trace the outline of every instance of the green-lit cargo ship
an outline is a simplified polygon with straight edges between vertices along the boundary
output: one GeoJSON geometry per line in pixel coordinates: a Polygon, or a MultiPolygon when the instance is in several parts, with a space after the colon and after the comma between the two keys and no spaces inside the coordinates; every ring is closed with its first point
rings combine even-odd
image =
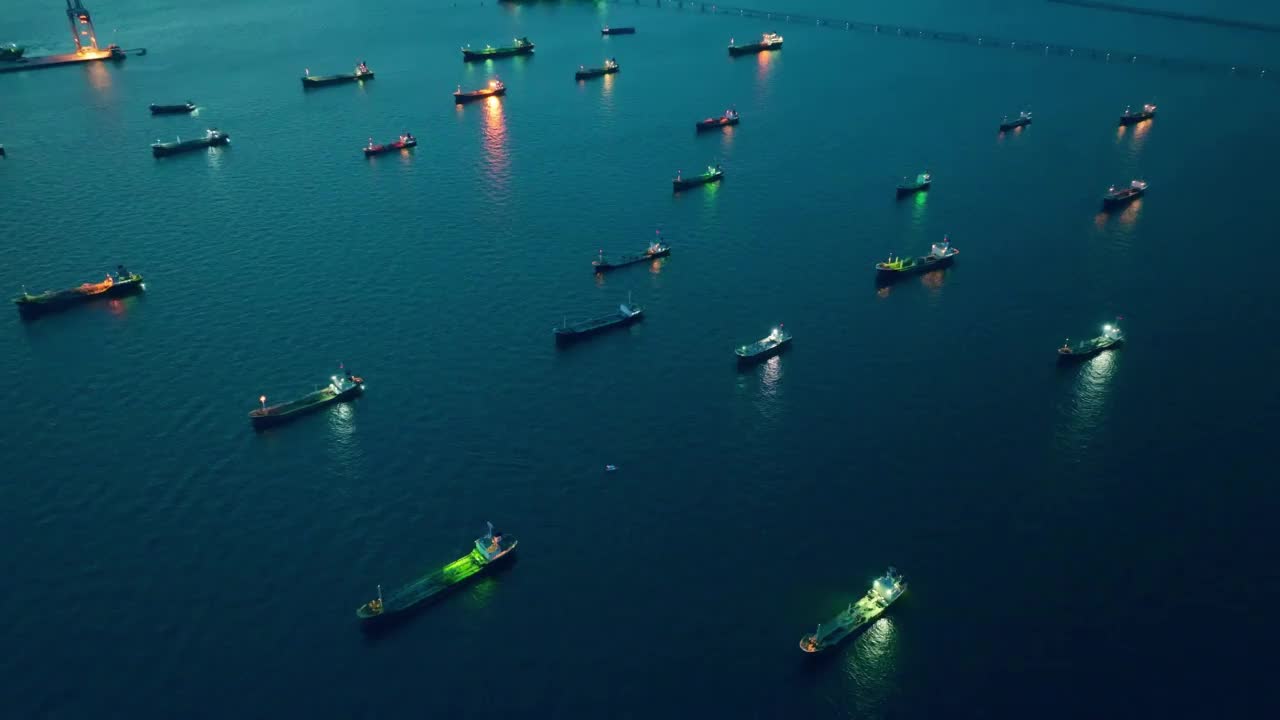
{"type": "Polygon", "coordinates": [[[352,398],[362,393],[365,387],[363,378],[354,375],[343,366],[341,375],[331,376],[329,384],[322,388],[297,399],[282,404],[267,406],[265,395],[260,396],[259,401],[261,406],[251,411],[248,415],[255,429],[259,429],[281,424],[313,411],[318,410],[330,404],[352,398]]]}
{"type": "Polygon", "coordinates": [[[1058,358],[1060,362],[1069,362],[1086,359],[1114,346],[1121,344],[1124,339],[1123,334],[1118,326],[1113,324],[1105,324],[1102,329],[1102,335],[1089,339],[1073,343],[1067,338],[1058,350],[1058,358]]]}
{"type": "Polygon", "coordinates": [[[494,530],[492,523],[488,523],[488,532],[476,540],[470,553],[383,596],[381,585],[378,586],[378,597],[359,607],[355,613],[363,624],[369,625],[410,609],[488,571],[501,560],[514,552],[518,542],[515,537],[494,530]]]}
{"type": "Polygon", "coordinates": [[[114,275],[108,274],[102,281],[94,283],[83,283],[77,287],[56,291],[52,290],[37,294],[31,294],[23,290],[23,294],[13,299],[20,313],[28,317],[65,308],[95,299],[121,297],[135,293],[145,288],[142,276],[128,271],[122,265],[118,265],[114,275]]]}
{"type": "Polygon", "coordinates": [[[890,567],[884,576],[878,578],[864,596],[826,623],[820,624],[815,632],[802,637],[799,643],[800,649],[807,653],[816,653],[827,649],[841,642],[854,632],[877,618],[906,591],[907,585],[902,575],[896,568],[890,567]]]}
{"type": "Polygon", "coordinates": [[[498,47],[487,46],[479,50],[472,49],[468,46],[461,49],[464,61],[470,62],[511,56],[532,54],[536,46],[526,37],[515,38],[512,46],[498,47]]]}

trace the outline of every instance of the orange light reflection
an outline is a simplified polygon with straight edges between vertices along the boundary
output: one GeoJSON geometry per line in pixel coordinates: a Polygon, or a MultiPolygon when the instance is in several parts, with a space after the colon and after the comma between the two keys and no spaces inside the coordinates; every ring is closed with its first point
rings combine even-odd
{"type": "Polygon", "coordinates": [[[506,146],[507,134],[503,104],[498,96],[490,96],[484,100],[484,114],[483,143],[492,187],[500,195],[504,194],[509,177],[509,154],[506,146]]]}

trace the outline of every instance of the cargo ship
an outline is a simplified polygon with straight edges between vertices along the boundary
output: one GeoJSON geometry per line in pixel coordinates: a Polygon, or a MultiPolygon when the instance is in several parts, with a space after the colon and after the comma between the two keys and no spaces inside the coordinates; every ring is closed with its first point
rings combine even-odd
{"type": "Polygon", "coordinates": [[[593,272],[602,272],[612,269],[665,257],[670,254],[670,246],[663,243],[659,232],[658,237],[650,244],[646,251],[638,255],[622,256],[614,258],[606,258],[600,249],[598,259],[592,261],[593,272]]]}
{"type": "Polygon", "coordinates": [[[1119,126],[1125,126],[1132,125],[1153,118],[1156,112],[1156,105],[1148,103],[1143,105],[1141,111],[1137,112],[1133,112],[1130,107],[1126,107],[1119,119],[1119,126]]]}
{"type": "Polygon", "coordinates": [[[800,649],[807,653],[817,653],[835,646],[855,632],[880,616],[906,591],[907,585],[902,575],[896,568],[890,567],[883,577],[876,579],[866,594],[826,623],[819,624],[816,631],[801,638],[799,644],[800,649]]]}
{"type": "Polygon", "coordinates": [[[683,176],[681,171],[678,171],[677,175],[673,180],[673,191],[678,192],[684,189],[718,181],[723,177],[723,171],[720,165],[716,164],[715,166],[708,166],[705,173],[687,178],[683,176]]]}
{"type": "Polygon", "coordinates": [[[928,272],[934,269],[949,266],[959,251],[949,246],[949,238],[945,235],[943,241],[932,244],[930,253],[925,256],[909,258],[889,257],[886,261],[875,264],[879,280],[889,280],[908,275],[928,272]]]}
{"type": "Polygon", "coordinates": [[[601,35],[612,35],[635,34],[636,28],[631,26],[617,27],[604,26],[601,31],[601,35]]]}
{"type": "Polygon", "coordinates": [[[301,80],[302,84],[305,89],[350,82],[369,80],[374,78],[374,72],[370,70],[365,62],[359,61],[352,74],[326,75],[311,75],[308,68],[301,80]]]}
{"type": "Polygon", "coordinates": [[[784,329],[784,325],[780,324],[765,337],[750,344],[741,346],[734,350],[739,363],[746,364],[766,359],[781,352],[788,346],[792,339],[792,335],[784,329]]]}
{"type": "Polygon", "coordinates": [[[500,96],[505,95],[505,86],[500,80],[492,79],[486,88],[464,92],[459,86],[453,95],[455,99],[455,104],[461,104],[493,96],[500,96]]]}
{"type": "Polygon", "coordinates": [[[581,65],[575,74],[575,78],[580,80],[597,77],[618,72],[619,68],[615,58],[610,58],[605,61],[604,67],[594,68],[587,68],[581,65]]]}
{"type": "Polygon", "coordinates": [[[471,550],[468,554],[416,579],[384,596],[380,584],[377,589],[377,597],[360,606],[356,611],[356,616],[364,626],[369,626],[408,610],[459,586],[466,581],[480,576],[514,553],[519,540],[514,537],[495,530],[492,523],[488,523],[487,533],[475,541],[471,550]]]}
{"type": "Polygon", "coordinates": [[[0,46],[0,62],[7,61],[18,61],[23,55],[26,49],[11,43],[8,47],[0,46]]]}
{"type": "Polygon", "coordinates": [[[582,321],[570,325],[566,318],[563,325],[553,328],[554,335],[557,342],[570,342],[609,329],[628,325],[642,318],[643,307],[632,304],[629,293],[627,302],[619,305],[618,310],[611,314],[582,321]]]}
{"type": "Polygon", "coordinates": [[[742,45],[737,45],[732,37],[728,49],[729,55],[734,56],[757,53],[761,52],[781,49],[783,45],[783,37],[773,32],[763,34],[759,42],[742,45]]]}
{"type": "Polygon", "coordinates": [[[166,114],[187,114],[196,110],[197,106],[190,100],[183,104],[168,105],[152,104],[148,107],[153,115],[166,114]]]}
{"type": "Polygon", "coordinates": [[[398,140],[393,142],[382,144],[375,144],[371,137],[368,144],[363,150],[365,157],[373,156],[385,153],[392,152],[414,147],[418,144],[416,139],[411,133],[405,133],[401,135],[398,140]]]}
{"type": "Polygon", "coordinates": [[[228,144],[230,140],[229,135],[215,129],[208,129],[204,137],[185,141],[178,139],[172,142],[157,142],[151,146],[153,153],[156,158],[189,151],[228,144]]]}
{"type": "Polygon", "coordinates": [[[5,157],[6,153],[3,145],[0,145],[0,157],[5,157]]]}
{"type": "Polygon", "coordinates": [[[1057,349],[1059,362],[1068,362],[1086,359],[1123,342],[1123,334],[1117,325],[1107,324],[1102,327],[1102,335],[1072,344],[1069,339],[1064,339],[1064,344],[1057,349]]]}
{"type": "Polygon", "coordinates": [[[1029,125],[1032,121],[1032,114],[1023,110],[1016,119],[1010,120],[1006,115],[1000,125],[1001,132],[1011,130],[1029,125]]]}
{"type": "Polygon", "coordinates": [[[917,175],[913,181],[905,177],[903,178],[903,182],[898,185],[896,189],[896,193],[898,197],[913,194],[917,192],[930,190],[931,182],[931,173],[924,172],[917,175]]]}
{"type": "Polygon", "coordinates": [[[481,61],[489,59],[532,54],[535,46],[527,37],[514,38],[513,46],[499,47],[486,46],[485,48],[478,50],[471,49],[469,45],[461,49],[464,61],[481,61]]]}
{"type": "Polygon", "coordinates": [[[51,290],[35,295],[28,293],[24,287],[22,295],[12,299],[20,313],[25,316],[32,316],[47,312],[61,310],[74,305],[101,298],[115,298],[130,295],[145,289],[142,276],[130,272],[122,265],[118,265],[114,274],[108,274],[102,281],[94,283],[85,283],[73,288],[55,291],[51,290]]]}
{"type": "Polygon", "coordinates": [[[1109,188],[1102,198],[1103,208],[1115,208],[1126,204],[1142,196],[1148,187],[1148,183],[1144,181],[1135,179],[1128,186],[1118,188],[1114,185],[1109,188]]]}
{"type": "Polygon", "coordinates": [[[720,117],[709,117],[696,123],[696,131],[699,132],[731,126],[739,124],[740,117],[736,109],[730,108],[725,111],[720,117]]]}
{"type": "Polygon", "coordinates": [[[341,375],[331,376],[330,381],[325,387],[286,403],[268,406],[265,394],[259,397],[260,407],[248,412],[249,419],[256,430],[284,423],[333,403],[350,399],[362,393],[365,387],[363,378],[353,375],[344,366],[340,366],[341,375]]]}

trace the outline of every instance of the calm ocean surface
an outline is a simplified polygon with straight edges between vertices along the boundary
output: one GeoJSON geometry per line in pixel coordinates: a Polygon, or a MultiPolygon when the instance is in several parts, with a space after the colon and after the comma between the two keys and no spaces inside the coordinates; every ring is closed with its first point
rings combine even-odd
{"type": "MultiPolygon", "coordinates": [[[[1275,245],[1280,87],[1274,81],[1185,73],[626,4],[403,3],[92,0],[100,40],[150,50],[123,63],[0,76],[0,288],[11,294],[93,280],[120,262],[147,276],[145,295],[28,322],[0,312],[5,440],[0,449],[0,716],[11,718],[761,717],[840,718],[1261,716],[1274,702],[1277,489],[1270,449],[1280,416],[1280,294],[1268,261],[1275,245]],[[488,519],[522,539],[519,561],[378,637],[361,634],[352,613],[381,583],[390,588],[462,554],[488,519]],[[814,663],[795,647],[800,636],[856,598],[889,563],[906,572],[911,590],[870,630],[814,663]],[[368,381],[366,397],[259,435],[244,418],[262,393],[281,401],[320,384],[342,361],[368,381]],[[962,255],[949,271],[877,291],[871,265],[889,254],[921,254],[946,232],[962,255]],[[629,294],[647,308],[644,322],[562,351],[551,340],[556,322],[605,312],[629,294]],[[1053,349],[1122,314],[1129,344],[1077,367],[1057,368],[1053,349]],[[592,279],[594,252],[641,250],[658,227],[674,246],[669,260],[592,279]],[[731,350],[783,321],[797,338],[790,353],[740,373],[731,350]],[[147,145],[214,126],[231,133],[230,148],[154,160],[147,145]],[[464,65],[457,46],[504,42],[516,34],[537,42],[536,57],[464,65]],[[1151,181],[1149,196],[1110,217],[1097,211],[1105,187],[1135,177],[1151,181]],[[347,72],[357,58],[369,62],[377,80],[303,93],[300,74],[347,72]],[[672,196],[670,176],[719,160],[728,174],[720,185],[672,196]],[[498,75],[509,85],[504,101],[455,109],[450,94],[498,75]],[[775,29],[787,36],[783,52],[730,59],[723,46],[775,29]],[[364,159],[359,148],[410,129],[422,142],[414,153],[364,159]],[[694,136],[693,121],[735,105],[744,118],[738,129],[694,136]],[[936,179],[929,195],[895,203],[899,177],[928,168],[936,179]],[[1118,132],[1116,114],[1146,100],[1160,104],[1155,122],[1118,132]],[[623,68],[616,76],[575,84],[572,70],[612,55],[623,68]],[[198,115],[151,118],[145,106],[193,99],[198,115]],[[998,120],[1025,107],[1036,113],[1030,129],[998,136],[998,120]],[[602,23],[638,25],[636,36],[600,38],[602,23]]],[[[774,9],[1277,67],[1280,36],[1028,2],[778,0],[774,9]]],[[[44,54],[69,46],[58,1],[6,6],[0,36],[44,54]]],[[[1152,0],[1145,5],[1279,22],[1280,10],[1250,4],[1152,0]]]]}

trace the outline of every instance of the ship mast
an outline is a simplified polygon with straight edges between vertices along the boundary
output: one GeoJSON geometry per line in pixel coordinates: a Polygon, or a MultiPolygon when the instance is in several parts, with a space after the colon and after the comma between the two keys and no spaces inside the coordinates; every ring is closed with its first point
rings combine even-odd
{"type": "Polygon", "coordinates": [[[67,8],[67,14],[72,35],[76,48],[76,53],[83,53],[89,50],[96,52],[99,50],[96,38],[96,33],[88,10],[82,4],[81,0],[66,0],[67,8]],[[87,36],[87,42],[82,41],[82,36],[87,36]]]}

